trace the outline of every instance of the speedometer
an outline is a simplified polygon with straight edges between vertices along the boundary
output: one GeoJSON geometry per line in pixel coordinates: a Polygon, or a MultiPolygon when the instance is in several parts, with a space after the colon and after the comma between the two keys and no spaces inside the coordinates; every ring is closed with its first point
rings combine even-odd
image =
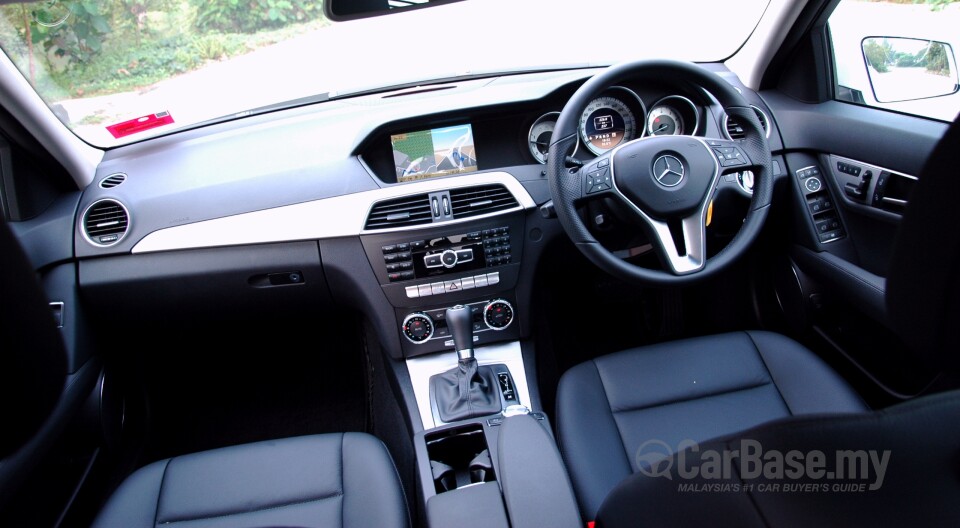
{"type": "Polygon", "coordinates": [[[642,102],[631,92],[625,89],[620,89],[613,94],[602,95],[589,103],[583,112],[580,119],[580,136],[590,151],[597,155],[605,153],[622,143],[632,140],[637,136],[637,118],[631,106],[639,110],[641,122],[644,118],[642,102]],[[630,105],[618,96],[622,93],[634,97],[630,105]]]}

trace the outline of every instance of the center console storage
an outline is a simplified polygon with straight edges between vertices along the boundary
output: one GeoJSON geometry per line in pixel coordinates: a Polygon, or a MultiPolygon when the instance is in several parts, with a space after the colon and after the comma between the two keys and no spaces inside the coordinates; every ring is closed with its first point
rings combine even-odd
{"type": "Polygon", "coordinates": [[[544,526],[580,528],[580,518],[573,490],[551,432],[548,420],[542,412],[508,417],[496,416],[441,427],[418,433],[414,440],[421,486],[429,527],[459,526],[495,528],[519,528],[544,526]]]}

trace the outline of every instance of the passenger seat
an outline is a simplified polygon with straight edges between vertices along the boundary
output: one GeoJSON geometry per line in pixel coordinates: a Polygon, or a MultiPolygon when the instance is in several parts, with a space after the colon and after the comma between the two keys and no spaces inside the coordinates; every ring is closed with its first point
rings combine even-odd
{"type": "Polygon", "coordinates": [[[382,442],[370,435],[362,433],[343,433],[299,437],[241,445],[181,456],[155,462],[136,471],[121,484],[95,520],[93,527],[157,528],[270,527],[284,526],[309,527],[407,527],[411,523],[397,472],[390,456],[382,442]]]}

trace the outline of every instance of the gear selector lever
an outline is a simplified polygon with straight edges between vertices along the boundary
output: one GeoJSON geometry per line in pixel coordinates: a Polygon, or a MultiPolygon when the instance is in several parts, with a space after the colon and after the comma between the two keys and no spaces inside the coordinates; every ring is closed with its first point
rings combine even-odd
{"type": "Polygon", "coordinates": [[[445,316],[448,327],[453,337],[454,345],[459,360],[474,359],[473,340],[473,331],[472,316],[470,307],[461,305],[446,309],[445,316]]]}
{"type": "Polygon", "coordinates": [[[473,326],[471,310],[468,306],[458,305],[446,310],[445,317],[449,329],[453,337],[454,347],[458,357],[458,365],[452,369],[431,378],[431,392],[434,396],[441,420],[446,423],[498,413],[502,407],[496,378],[492,369],[487,366],[479,366],[474,356],[473,341],[473,326]]]}

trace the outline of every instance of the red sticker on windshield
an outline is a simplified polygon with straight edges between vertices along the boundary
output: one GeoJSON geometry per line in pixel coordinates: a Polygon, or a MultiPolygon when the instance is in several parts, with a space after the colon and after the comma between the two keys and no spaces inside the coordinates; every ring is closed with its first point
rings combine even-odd
{"type": "Polygon", "coordinates": [[[106,127],[109,132],[117,139],[148,130],[165,125],[175,123],[169,112],[164,111],[112,125],[106,127]]]}

